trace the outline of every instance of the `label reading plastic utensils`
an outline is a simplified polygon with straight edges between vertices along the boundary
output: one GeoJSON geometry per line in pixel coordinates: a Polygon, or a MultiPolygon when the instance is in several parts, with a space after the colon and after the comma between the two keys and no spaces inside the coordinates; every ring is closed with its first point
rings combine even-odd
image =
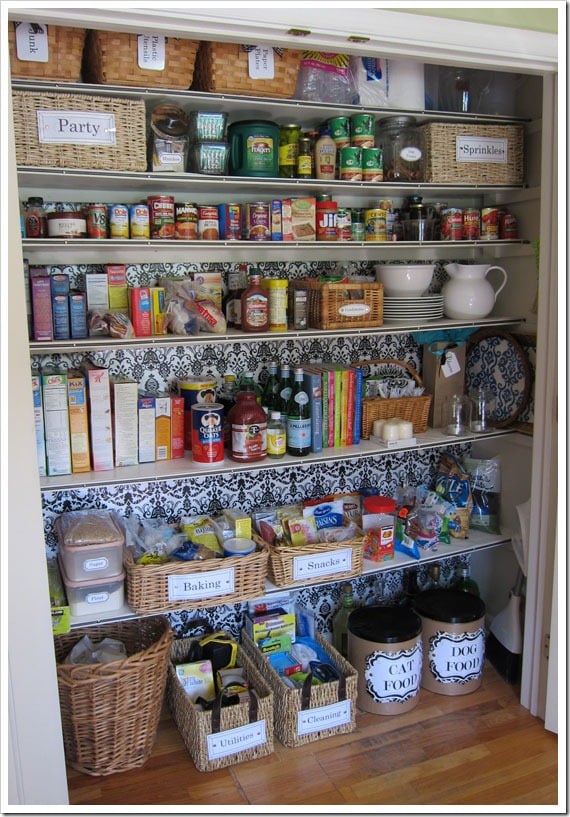
{"type": "Polygon", "coordinates": [[[150,35],[138,35],[138,67],[142,69],[161,71],[165,69],[165,36],[161,35],[154,34],[150,35]]]}

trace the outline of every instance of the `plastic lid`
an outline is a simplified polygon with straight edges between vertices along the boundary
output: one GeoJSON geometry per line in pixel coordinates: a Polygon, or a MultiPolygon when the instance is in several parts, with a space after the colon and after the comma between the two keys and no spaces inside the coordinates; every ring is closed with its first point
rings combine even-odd
{"type": "Polygon", "coordinates": [[[397,643],[414,639],[421,631],[421,618],[411,609],[393,605],[389,606],[367,606],[358,608],[351,612],[348,621],[348,630],[355,636],[368,641],[383,643],[397,643]]]}
{"type": "Polygon", "coordinates": [[[363,507],[365,511],[372,513],[393,513],[396,509],[396,501],[390,497],[384,496],[369,496],[363,498],[363,507]]]}
{"type": "Polygon", "coordinates": [[[434,589],[421,592],[414,598],[413,607],[418,614],[426,618],[453,624],[467,623],[479,620],[485,615],[485,604],[479,597],[467,592],[450,589],[434,589]]]}

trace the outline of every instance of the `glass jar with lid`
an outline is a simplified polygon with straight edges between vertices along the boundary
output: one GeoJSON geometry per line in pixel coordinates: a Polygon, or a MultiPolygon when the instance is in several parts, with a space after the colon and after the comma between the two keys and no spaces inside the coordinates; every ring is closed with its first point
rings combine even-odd
{"type": "Polygon", "coordinates": [[[414,117],[408,116],[395,116],[383,119],[379,121],[377,142],[384,152],[384,180],[389,181],[424,181],[424,146],[423,134],[414,117]]]}

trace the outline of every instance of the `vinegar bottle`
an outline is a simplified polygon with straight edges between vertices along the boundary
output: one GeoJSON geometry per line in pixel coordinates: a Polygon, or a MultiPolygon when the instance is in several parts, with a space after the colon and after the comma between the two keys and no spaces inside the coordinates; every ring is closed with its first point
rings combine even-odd
{"type": "Polygon", "coordinates": [[[269,330],[269,301],[267,293],[261,285],[261,275],[258,273],[253,273],[250,277],[249,286],[246,288],[241,297],[241,329],[245,332],[264,332],[269,330]]]}
{"type": "Polygon", "coordinates": [[[275,409],[279,411],[281,415],[282,420],[286,425],[287,419],[287,409],[292,387],[291,372],[289,364],[282,364],[280,368],[280,378],[275,403],[275,409]]]}
{"type": "Polygon", "coordinates": [[[470,576],[470,572],[469,567],[464,565],[458,570],[458,577],[452,585],[453,589],[470,593],[477,596],[480,596],[478,585],[470,576]]]}
{"type": "Polygon", "coordinates": [[[278,372],[279,366],[278,361],[275,360],[268,363],[268,377],[262,391],[262,405],[268,416],[272,410],[276,409],[276,403],[278,394],[279,379],[278,372]]]}
{"type": "Polygon", "coordinates": [[[311,418],[309,396],[304,387],[303,376],[303,368],[295,368],[293,384],[287,408],[287,453],[296,456],[307,456],[311,450],[311,418]]]}

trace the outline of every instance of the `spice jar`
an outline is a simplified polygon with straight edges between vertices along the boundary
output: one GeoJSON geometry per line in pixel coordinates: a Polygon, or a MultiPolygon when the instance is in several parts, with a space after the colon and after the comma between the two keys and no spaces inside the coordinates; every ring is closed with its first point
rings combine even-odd
{"type": "Polygon", "coordinates": [[[424,154],[423,137],[421,129],[417,127],[415,118],[408,116],[394,116],[380,121],[378,135],[379,146],[383,149],[384,163],[384,178],[387,182],[391,180],[406,181],[424,181],[424,154]]]}

